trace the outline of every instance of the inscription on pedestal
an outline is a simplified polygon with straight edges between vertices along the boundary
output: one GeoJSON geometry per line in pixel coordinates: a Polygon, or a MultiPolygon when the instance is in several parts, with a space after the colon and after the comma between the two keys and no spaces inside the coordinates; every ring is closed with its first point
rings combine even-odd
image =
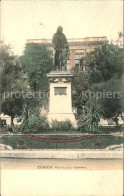
{"type": "Polygon", "coordinates": [[[67,95],[67,87],[54,87],[54,95],[67,95]]]}

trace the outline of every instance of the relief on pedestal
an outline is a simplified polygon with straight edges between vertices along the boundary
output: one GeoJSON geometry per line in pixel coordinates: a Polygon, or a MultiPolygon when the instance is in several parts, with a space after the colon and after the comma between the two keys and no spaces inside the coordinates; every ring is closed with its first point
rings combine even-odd
{"type": "Polygon", "coordinates": [[[49,82],[54,83],[65,83],[72,82],[72,78],[56,78],[54,77],[52,78],[53,77],[49,78],[49,82]]]}

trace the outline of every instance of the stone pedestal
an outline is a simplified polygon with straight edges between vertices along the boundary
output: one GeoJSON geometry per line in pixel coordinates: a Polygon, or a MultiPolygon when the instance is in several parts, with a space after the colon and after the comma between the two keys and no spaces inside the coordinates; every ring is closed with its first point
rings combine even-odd
{"type": "Polygon", "coordinates": [[[51,125],[52,120],[64,121],[68,119],[71,121],[74,127],[78,127],[77,126],[76,122],[75,117],[72,111],[72,105],[71,88],[71,83],[73,75],[71,72],[67,71],[54,71],[47,74],[50,84],[50,92],[49,105],[48,120],[51,125]]]}

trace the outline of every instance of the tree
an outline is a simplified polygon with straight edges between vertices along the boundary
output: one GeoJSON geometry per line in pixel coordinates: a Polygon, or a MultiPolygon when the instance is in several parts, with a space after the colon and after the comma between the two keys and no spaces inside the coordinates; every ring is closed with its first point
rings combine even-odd
{"type": "Polygon", "coordinates": [[[20,57],[20,59],[24,72],[27,76],[30,86],[33,91],[43,91],[47,92],[49,88],[49,85],[48,80],[46,74],[50,72],[52,70],[53,66],[51,54],[51,50],[50,52],[45,45],[34,43],[31,43],[27,44],[24,51],[24,55],[20,57]]]}
{"type": "Polygon", "coordinates": [[[1,108],[3,100],[2,94],[3,96],[2,91],[3,91],[2,88],[3,88],[2,83],[2,75],[4,66],[10,58],[10,47],[6,45],[1,41],[0,42],[0,114],[1,112],[1,108]]]}
{"type": "Polygon", "coordinates": [[[79,116],[80,114],[80,113],[82,110],[82,106],[86,104],[88,100],[87,94],[88,96],[88,91],[90,88],[90,84],[89,86],[88,80],[87,73],[81,72],[80,69],[81,68],[75,67],[72,71],[74,75],[72,83],[72,106],[75,108],[77,108],[77,112],[79,116]]]}
{"type": "Polygon", "coordinates": [[[84,62],[87,69],[88,76],[89,82],[90,83],[92,88],[91,88],[93,92],[97,93],[99,92],[103,93],[104,92],[107,96],[107,93],[110,93],[108,97],[106,96],[103,96],[97,99],[97,102],[101,104],[104,112],[103,115],[104,118],[113,118],[115,121],[117,125],[118,123],[117,118],[119,114],[121,114],[124,110],[122,106],[123,104],[123,97],[121,96],[123,91],[122,88],[122,81],[124,77],[123,74],[123,70],[124,54],[123,56],[124,49],[119,47],[118,45],[108,44],[106,44],[102,46],[87,54],[84,62]],[[110,95],[111,93],[111,97],[110,99],[110,95]]]}
{"type": "Polygon", "coordinates": [[[116,45],[110,44],[105,44],[91,52],[86,55],[84,63],[88,73],[89,81],[91,84],[94,83],[104,82],[110,79],[116,74],[118,77],[119,79],[122,75],[123,69],[123,64],[124,56],[123,54],[124,50],[116,45]]]}
{"type": "Polygon", "coordinates": [[[103,112],[103,116],[105,119],[108,118],[112,118],[115,122],[117,126],[118,124],[118,116],[121,115],[124,110],[124,96],[123,98],[124,92],[122,82],[122,78],[118,79],[114,77],[111,78],[111,79],[106,82],[102,82],[98,84],[93,85],[92,89],[96,94],[96,96],[98,92],[100,96],[96,97],[98,103],[101,104],[103,112]],[[100,94],[101,92],[101,96],[100,94]]]}
{"type": "Polygon", "coordinates": [[[24,90],[28,89],[28,84],[24,74],[22,71],[20,63],[17,56],[14,55],[11,51],[10,47],[8,46],[7,46],[1,42],[0,45],[0,59],[1,65],[0,63],[1,69],[1,86],[0,90],[1,100],[1,112],[11,117],[11,125],[14,132],[15,130],[13,121],[16,116],[20,111],[22,109],[23,99],[21,95],[21,92],[24,90]]]}

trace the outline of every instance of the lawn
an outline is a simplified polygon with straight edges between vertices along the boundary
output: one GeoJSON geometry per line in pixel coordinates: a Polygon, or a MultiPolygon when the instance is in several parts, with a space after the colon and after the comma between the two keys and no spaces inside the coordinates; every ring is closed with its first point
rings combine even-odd
{"type": "MultiPolygon", "coordinates": [[[[72,128],[74,129],[64,130],[58,130],[48,129],[44,129],[38,130],[34,128],[34,129],[29,130],[29,133],[32,134],[86,134],[88,133],[85,129],[81,128],[83,129],[76,129],[72,128]]],[[[124,132],[124,126],[122,125],[118,127],[114,126],[101,126],[99,127],[99,131],[93,132],[96,134],[108,134],[112,133],[121,132],[121,133],[124,132]]],[[[17,129],[18,133],[20,133],[22,132],[19,132],[19,127],[17,125],[16,127],[16,131],[17,129]]],[[[3,130],[2,133],[7,133],[7,130],[3,130]]],[[[10,126],[9,129],[11,133],[12,131],[11,127],[10,126]]],[[[89,133],[92,134],[94,133],[89,133]]],[[[25,133],[26,135],[26,132],[25,133]]]]}
{"type": "Polygon", "coordinates": [[[73,141],[65,142],[65,140],[72,139],[79,138],[83,136],[75,135],[34,135],[36,137],[35,139],[29,138],[23,135],[5,135],[1,137],[1,143],[4,144],[9,145],[13,147],[13,149],[105,149],[107,146],[112,145],[121,144],[124,142],[124,138],[121,136],[103,135],[97,135],[96,137],[88,138],[81,140],[77,141],[73,141]],[[49,140],[60,140],[60,141],[64,140],[63,142],[50,142],[49,140]],[[47,138],[48,142],[42,141],[41,142],[40,139],[46,140],[47,138]],[[39,140],[37,140],[38,138],[39,140]]]}

